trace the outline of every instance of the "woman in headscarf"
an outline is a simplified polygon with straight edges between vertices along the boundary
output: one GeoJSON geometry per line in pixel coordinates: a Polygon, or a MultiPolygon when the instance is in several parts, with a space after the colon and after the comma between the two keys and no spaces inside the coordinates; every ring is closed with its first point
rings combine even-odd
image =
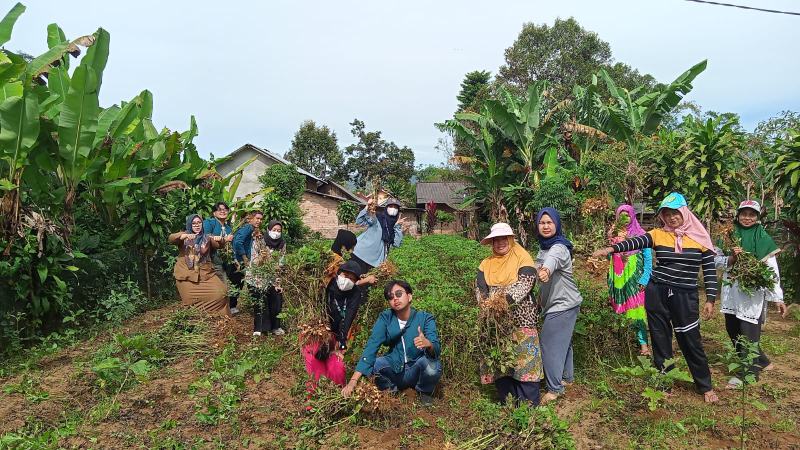
{"type": "Polygon", "coordinates": [[[515,328],[512,338],[515,344],[516,360],[515,367],[507,373],[499,373],[488,369],[485,364],[481,364],[481,383],[495,383],[499,399],[503,403],[509,395],[517,402],[528,401],[535,405],[539,403],[540,380],[542,379],[542,356],[540,352],[539,337],[536,326],[537,312],[531,291],[535,283],[536,274],[533,260],[527,251],[515,241],[513,231],[507,223],[497,223],[492,226],[490,234],[481,240],[481,244],[491,245],[492,254],[481,262],[477,275],[477,284],[479,303],[488,302],[493,295],[504,293],[515,328]]]}
{"type": "Polygon", "coordinates": [[[253,300],[254,314],[254,335],[258,336],[264,333],[272,333],[276,335],[286,334],[280,326],[280,321],[278,317],[282,309],[283,299],[283,292],[276,274],[283,263],[287,245],[282,237],[282,223],[277,220],[271,220],[267,226],[267,235],[262,234],[259,228],[253,227],[253,236],[250,262],[245,275],[245,282],[248,286],[248,290],[253,300]]]}
{"type": "Polygon", "coordinates": [[[537,274],[540,283],[540,300],[544,318],[541,333],[542,355],[548,393],[543,396],[541,403],[545,404],[564,394],[566,386],[574,381],[574,372],[572,338],[582,299],[573,277],[572,244],[563,234],[560,215],[556,209],[547,206],[536,213],[537,235],[540,250],[536,256],[537,274]]]}
{"type": "MultiPolygon", "coordinates": [[[[723,284],[722,293],[721,310],[725,318],[726,329],[731,340],[743,358],[747,357],[748,350],[741,337],[759,346],[759,357],[739,375],[752,374],[757,380],[761,370],[771,370],[771,364],[760,345],[761,326],[765,323],[768,302],[774,302],[783,318],[788,310],[784,302],[776,256],[781,251],[760,222],[761,205],[752,199],[740,202],[734,224],[734,234],[738,242],[730,256],[718,256],[717,265],[727,272],[728,268],[734,265],[742,252],[748,252],[767,264],[775,273],[775,284],[773,290],[761,289],[749,294],[741,289],[737,282],[723,284]]],[[[739,388],[744,381],[735,375],[728,383],[728,388],[739,388]]]]}
{"type": "Polygon", "coordinates": [[[182,303],[213,314],[230,315],[226,293],[226,286],[216,274],[211,259],[211,250],[219,248],[221,239],[219,236],[208,236],[203,231],[203,221],[200,215],[194,214],[187,216],[185,231],[171,234],[168,239],[169,243],[178,246],[179,254],[174,267],[174,275],[182,303]]]}
{"type": "Polygon", "coordinates": [[[351,259],[361,265],[362,273],[366,273],[381,264],[387,257],[392,247],[399,247],[403,239],[403,228],[405,224],[405,219],[399,217],[400,203],[397,199],[389,199],[384,208],[380,209],[375,215],[370,215],[369,210],[375,199],[370,199],[367,205],[358,215],[355,221],[356,225],[367,226],[366,230],[358,236],[351,259]]]}
{"type": "Polygon", "coordinates": [[[706,301],[703,308],[703,316],[708,319],[713,315],[717,289],[714,246],[708,233],[700,221],[689,209],[683,195],[673,192],[661,202],[658,214],[664,226],[652,230],[641,236],[633,237],[612,246],[596,251],[592,256],[601,257],[611,254],[653,248],[656,254],[656,263],[649,283],[645,291],[645,304],[655,366],[664,372],[672,368],[664,366],[664,362],[673,358],[672,337],[673,329],[698,391],[704,395],[704,400],[709,403],[718,402],[718,397],[713,389],[708,361],[701,342],[700,327],[699,297],[697,282],[698,274],[702,270],[706,295],[706,301]]]}
{"type": "MultiPolygon", "coordinates": [[[[611,255],[611,263],[609,269],[608,280],[611,306],[617,314],[625,314],[632,322],[640,348],[640,354],[646,356],[651,354],[648,345],[646,315],[644,304],[644,292],[650,278],[652,270],[652,249],[647,248],[631,252],[618,253],[611,255]]],[[[640,236],[645,234],[636,217],[635,211],[632,205],[623,204],[616,209],[616,219],[608,234],[611,245],[616,244],[628,238],[640,236]]]]}

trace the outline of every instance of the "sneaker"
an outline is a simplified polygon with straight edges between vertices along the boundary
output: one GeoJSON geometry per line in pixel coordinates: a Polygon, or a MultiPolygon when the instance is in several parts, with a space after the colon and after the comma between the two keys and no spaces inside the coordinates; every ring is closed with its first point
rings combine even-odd
{"type": "Polygon", "coordinates": [[[274,330],[272,330],[272,333],[275,335],[284,335],[285,333],[285,332],[282,328],[278,328],[274,330]]]}
{"type": "Polygon", "coordinates": [[[431,394],[426,393],[419,391],[417,391],[417,397],[421,404],[425,407],[431,407],[433,404],[433,398],[431,394]]]}
{"type": "Polygon", "coordinates": [[[230,311],[231,315],[235,315],[239,313],[240,312],[238,308],[234,307],[229,309],[231,310],[230,311]]]}
{"type": "Polygon", "coordinates": [[[263,334],[259,331],[254,331],[253,334],[253,336],[260,336],[263,334]]]}

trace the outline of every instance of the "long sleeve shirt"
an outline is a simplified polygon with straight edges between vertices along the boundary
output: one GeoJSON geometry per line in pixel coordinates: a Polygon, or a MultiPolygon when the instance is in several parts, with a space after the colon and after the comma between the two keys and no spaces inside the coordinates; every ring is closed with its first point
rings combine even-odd
{"type": "Polygon", "coordinates": [[[547,268],[550,274],[549,281],[540,283],[540,295],[543,314],[565,311],[580,305],[583,300],[574,279],[572,257],[567,247],[562,244],[555,244],[550,249],[538,251],[536,258],[536,264],[541,268],[547,268]]]}
{"type": "Polygon", "coordinates": [[[718,288],[714,251],[703,247],[687,236],[683,236],[681,253],[675,252],[675,234],[659,229],[653,229],[644,235],[631,238],[612,246],[614,252],[624,252],[651,248],[655,250],[657,264],[652,270],[652,280],[667,285],[683,289],[697,289],[697,283],[698,275],[701,269],[703,277],[707,301],[714,302],[717,296],[718,288]]]}
{"type": "MultiPolygon", "coordinates": [[[[376,216],[369,215],[367,208],[364,208],[358,215],[355,221],[356,225],[367,226],[366,230],[357,237],[357,242],[353,254],[371,266],[376,267],[382,263],[388,256],[387,248],[382,238],[383,234],[381,225],[376,216]]],[[[395,237],[392,243],[392,247],[398,247],[402,244],[403,236],[402,229],[400,224],[395,224],[395,237]]]]}

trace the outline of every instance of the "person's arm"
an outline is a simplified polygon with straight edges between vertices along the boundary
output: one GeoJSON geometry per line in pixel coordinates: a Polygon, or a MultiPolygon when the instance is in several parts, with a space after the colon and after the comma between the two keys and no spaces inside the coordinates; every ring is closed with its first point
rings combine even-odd
{"type": "Polygon", "coordinates": [[[568,248],[561,244],[556,244],[549,250],[538,272],[538,277],[541,282],[545,283],[549,282],[551,276],[556,270],[567,265],[571,258],[571,255],[568,248]]]}
{"type": "Polygon", "coordinates": [[[643,235],[629,238],[621,242],[608,247],[603,248],[594,252],[591,256],[596,257],[603,257],[609,254],[614,253],[627,252],[637,250],[642,250],[646,248],[654,248],[654,242],[651,233],[647,233],[643,235]]]}
{"type": "Polygon", "coordinates": [[[355,371],[347,385],[343,388],[342,392],[343,396],[348,397],[352,392],[360,378],[364,375],[368,376],[372,374],[378,350],[384,342],[384,338],[386,334],[386,327],[385,320],[380,316],[374,325],[371,333],[355,371]]]}
{"type": "Polygon", "coordinates": [[[775,282],[774,287],[767,296],[768,300],[775,303],[784,303],[784,294],[781,286],[780,279],[780,274],[776,256],[770,256],[764,261],[773,271],[775,275],[775,282]]]}
{"type": "Polygon", "coordinates": [[[359,212],[359,213],[355,220],[355,224],[361,226],[367,226],[367,227],[371,226],[377,222],[376,217],[369,215],[367,206],[359,212]]]}
{"type": "Polygon", "coordinates": [[[239,262],[244,262],[244,255],[246,255],[245,242],[244,242],[248,234],[251,233],[252,226],[248,224],[242,227],[235,233],[233,241],[233,248],[235,259],[239,262]]]}
{"type": "Polygon", "coordinates": [[[395,235],[393,243],[394,248],[395,247],[400,247],[402,243],[403,238],[403,234],[402,227],[399,223],[395,225],[395,235]]]}
{"type": "Polygon", "coordinates": [[[487,298],[489,295],[489,288],[485,278],[485,274],[482,270],[478,270],[477,274],[476,279],[477,288],[482,298],[487,298]]]}
{"type": "Polygon", "coordinates": [[[168,240],[169,244],[176,245],[180,245],[184,239],[180,238],[184,235],[184,232],[176,232],[178,233],[173,233],[169,235],[168,240]]]}
{"type": "Polygon", "coordinates": [[[638,283],[642,286],[646,286],[649,282],[652,273],[653,261],[653,250],[650,248],[646,248],[641,251],[641,255],[643,259],[643,270],[642,274],[639,279],[638,283]]]}
{"type": "Polygon", "coordinates": [[[718,288],[717,283],[717,274],[715,262],[716,253],[707,249],[702,252],[702,260],[701,267],[706,295],[706,302],[713,304],[715,302],[718,288]]]}
{"type": "Polygon", "coordinates": [[[521,267],[518,272],[518,277],[517,281],[513,283],[506,288],[506,297],[509,303],[512,304],[519,302],[529,295],[535,284],[536,278],[536,269],[532,267],[529,266],[525,267],[521,267]]]}
{"type": "Polygon", "coordinates": [[[426,319],[423,327],[422,328],[425,338],[429,340],[432,345],[426,349],[426,355],[434,359],[439,359],[441,352],[440,343],[437,329],[434,317],[426,314],[426,319]]]}

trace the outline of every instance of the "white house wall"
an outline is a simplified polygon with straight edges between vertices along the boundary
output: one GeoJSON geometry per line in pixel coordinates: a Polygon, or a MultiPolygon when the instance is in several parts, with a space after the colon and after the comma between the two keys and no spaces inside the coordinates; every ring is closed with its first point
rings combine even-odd
{"type": "MultiPolygon", "coordinates": [[[[257,159],[245,168],[243,172],[243,177],[235,195],[236,198],[240,198],[257,191],[261,190],[261,185],[258,179],[274,161],[264,155],[258,154],[257,159]]],[[[222,164],[217,167],[218,172],[224,177],[232,172],[253,157],[256,152],[248,151],[241,151],[231,159],[222,164]]]]}

